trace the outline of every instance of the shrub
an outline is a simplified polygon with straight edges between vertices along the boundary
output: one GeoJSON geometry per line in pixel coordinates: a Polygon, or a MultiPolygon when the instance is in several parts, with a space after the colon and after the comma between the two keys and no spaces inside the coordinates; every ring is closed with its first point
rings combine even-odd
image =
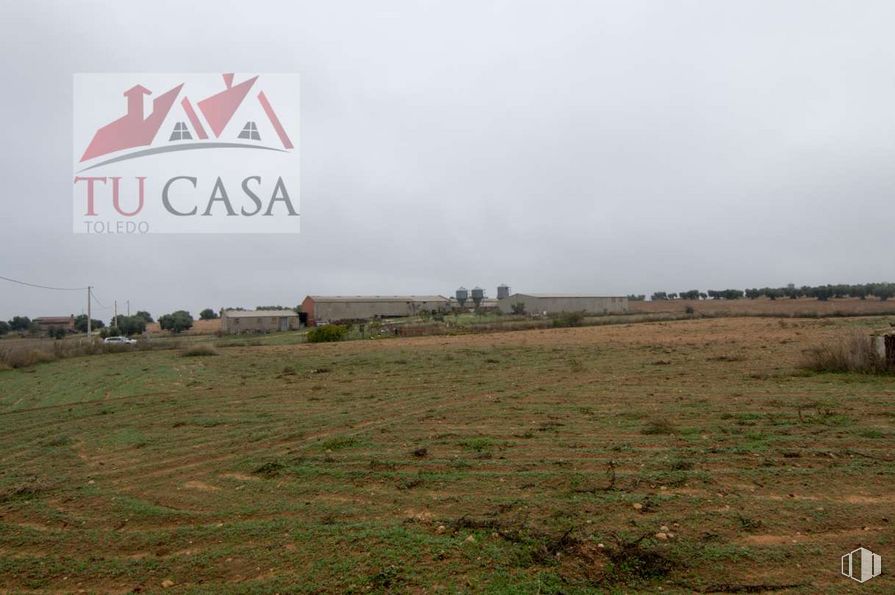
{"type": "Polygon", "coordinates": [[[334,324],[329,324],[322,326],[314,327],[308,331],[307,338],[308,342],[314,343],[325,342],[335,342],[343,340],[347,336],[348,330],[347,326],[334,324]]]}
{"type": "Polygon", "coordinates": [[[562,312],[553,319],[553,327],[571,327],[580,326],[584,318],[584,312],[562,312]]]}
{"type": "Polygon", "coordinates": [[[886,371],[885,362],[874,349],[871,338],[856,330],[846,335],[830,340],[807,351],[801,363],[802,368],[818,372],[847,372],[870,373],[882,373],[886,371]]]}
{"type": "Polygon", "coordinates": [[[24,346],[17,346],[0,351],[0,364],[9,368],[22,368],[46,362],[54,361],[56,358],[53,353],[40,349],[24,346]]]}
{"type": "Polygon", "coordinates": [[[198,344],[188,348],[180,354],[184,357],[189,357],[212,356],[218,355],[218,353],[212,345],[206,344],[198,344]]]}

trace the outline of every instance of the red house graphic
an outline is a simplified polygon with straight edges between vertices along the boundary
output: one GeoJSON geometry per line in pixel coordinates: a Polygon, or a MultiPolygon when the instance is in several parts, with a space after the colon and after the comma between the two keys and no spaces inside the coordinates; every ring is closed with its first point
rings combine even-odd
{"type": "MultiPolygon", "coordinates": [[[[127,101],[127,113],[122,117],[98,129],[81,158],[81,162],[117,151],[151,145],[185,84],[181,83],[153,100],[151,114],[144,117],[144,96],[153,92],[138,84],[123,93],[127,101]]],[[[234,73],[224,73],[223,77],[225,89],[198,102],[198,108],[215,138],[219,139],[236,112],[246,99],[258,80],[258,75],[234,85],[234,73]]],[[[263,90],[260,90],[256,98],[278,137],[284,149],[292,149],[294,146],[263,90]]],[[[181,99],[181,106],[198,138],[203,141],[209,139],[206,130],[188,97],[181,99]]],[[[192,139],[185,123],[177,122],[169,141],[192,139]]],[[[260,140],[255,123],[249,121],[239,134],[239,139],[260,140]]]]}

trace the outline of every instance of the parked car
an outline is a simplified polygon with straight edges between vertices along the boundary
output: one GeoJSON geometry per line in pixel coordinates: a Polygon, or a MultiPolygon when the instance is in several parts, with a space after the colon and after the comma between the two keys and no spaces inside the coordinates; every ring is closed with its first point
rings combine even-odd
{"type": "Polygon", "coordinates": [[[136,340],[121,336],[114,336],[108,337],[102,341],[106,344],[123,344],[130,345],[138,343],[136,340]]]}

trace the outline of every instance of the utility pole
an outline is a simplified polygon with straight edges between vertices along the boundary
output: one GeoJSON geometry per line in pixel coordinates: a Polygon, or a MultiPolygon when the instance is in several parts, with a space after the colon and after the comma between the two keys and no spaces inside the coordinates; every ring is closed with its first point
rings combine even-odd
{"type": "Polygon", "coordinates": [[[87,290],[87,335],[89,339],[92,330],[91,319],[91,293],[92,287],[88,285],[87,290]]]}
{"type": "Polygon", "coordinates": [[[113,325],[117,327],[117,316],[118,318],[117,309],[117,300],[114,301],[114,306],[113,325]]]}
{"type": "Polygon", "coordinates": [[[126,305],[127,303],[127,316],[130,317],[130,300],[127,300],[126,305]]]}

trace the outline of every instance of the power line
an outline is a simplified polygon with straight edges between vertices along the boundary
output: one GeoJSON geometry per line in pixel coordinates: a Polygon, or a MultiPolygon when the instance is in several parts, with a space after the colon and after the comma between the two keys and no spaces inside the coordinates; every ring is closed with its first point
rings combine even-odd
{"type": "Polygon", "coordinates": [[[10,278],[4,276],[0,276],[0,279],[25,286],[36,288],[51,290],[62,291],[82,291],[87,289],[87,287],[78,287],[74,288],[68,287],[58,287],[46,286],[27,282],[10,278]]]}
{"type": "Polygon", "coordinates": [[[101,308],[107,309],[110,307],[105,305],[104,305],[100,299],[97,296],[95,291],[92,291],[91,294],[93,300],[96,301],[101,308]]]}

